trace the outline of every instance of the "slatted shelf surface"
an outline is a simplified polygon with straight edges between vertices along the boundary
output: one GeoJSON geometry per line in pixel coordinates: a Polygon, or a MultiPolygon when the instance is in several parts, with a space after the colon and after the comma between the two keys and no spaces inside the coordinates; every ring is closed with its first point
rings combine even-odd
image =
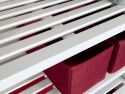
{"type": "Polygon", "coordinates": [[[123,87],[119,89],[119,90],[112,94],[124,94],[125,90],[125,86],[123,86],[123,87]]]}
{"type": "Polygon", "coordinates": [[[49,92],[45,93],[48,94],[62,94],[55,88],[49,92]]]}
{"type": "Polygon", "coordinates": [[[120,84],[123,83],[121,76],[120,78],[119,78],[115,80],[111,83],[101,90],[96,93],[98,94],[105,94],[109,92],[114,88],[120,84]]]}
{"type": "Polygon", "coordinates": [[[5,2],[10,0],[0,0],[0,3],[5,2]]]}
{"type": "MultiPolygon", "coordinates": [[[[35,79],[36,75],[40,73],[46,69],[68,58],[101,42],[125,30],[125,13],[124,15],[125,6],[115,5],[110,2],[106,0],[8,0],[0,3],[0,76],[0,92],[9,92],[25,84],[22,83],[27,83],[27,80],[35,79]],[[27,53],[27,51],[33,49],[42,45],[45,47],[31,53],[27,53]],[[59,41],[54,42],[50,42],[57,40],[59,41]]],[[[41,87],[36,87],[39,85],[35,85],[37,86],[32,87],[21,93],[22,94],[27,94],[24,92],[37,92],[43,88],[41,87]]],[[[51,92],[48,92],[48,94],[60,94],[55,87],[51,92]]],[[[120,76],[123,75],[120,73],[125,73],[125,71],[121,72],[117,74],[120,76]]],[[[49,80],[48,78],[44,81],[49,80]]],[[[94,92],[96,91],[91,91],[94,92]]]]}
{"type": "Polygon", "coordinates": [[[47,78],[43,81],[42,81],[35,85],[26,90],[25,90],[19,94],[29,94],[34,93],[34,94],[42,90],[51,85],[52,85],[51,81],[47,78]]]}
{"type": "Polygon", "coordinates": [[[25,85],[32,82],[33,81],[43,76],[46,77],[46,75],[42,72],[40,73],[35,75],[25,80],[20,83],[19,83],[16,85],[12,87],[5,91],[3,91],[7,93],[12,92],[18,89],[19,88],[23,87],[25,85]]]}
{"type": "Polygon", "coordinates": [[[8,9],[19,6],[23,5],[37,1],[40,1],[38,0],[8,0],[8,2],[6,2],[0,3],[0,11],[8,9]]]}
{"type": "Polygon", "coordinates": [[[124,75],[125,71],[125,67],[123,67],[123,68],[116,72],[112,74],[107,73],[107,74],[104,80],[103,80],[91,88],[87,91],[86,90],[85,94],[101,94],[99,93],[103,94],[106,94],[116,86],[120,84],[120,83],[124,83],[125,85],[125,79],[123,77],[119,77],[123,75],[124,75]]]}
{"type": "Polygon", "coordinates": [[[121,77],[118,78],[106,86],[101,90],[96,93],[97,94],[124,94],[125,92],[125,79],[121,77]]]}
{"type": "Polygon", "coordinates": [[[57,94],[62,94],[60,92],[53,84],[49,79],[44,73],[40,73],[22,82],[22,85],[21,82],[18,86],[14,86],[16,87],[12,90],[7,92],[2,92],[2,94],[9,94],[7,93],[12,94],[43,94],[47,93],[54,94],[54,92],[57,94]]]}
{"type": "Polygon", "coordinates": [[[33,12],[35,10],[47,7],[52,5],[55,4],[61,3],[66,1],[68,0],[47,0],[45,1],[41,1],[34,3],[33,3],[19,7],[13,8],[9,10],[2,11],[0,12],[0,16],[1,18],[0,19],[3,19],[8,18],[14,16],[15,16],[29,12],[33,12]]]}

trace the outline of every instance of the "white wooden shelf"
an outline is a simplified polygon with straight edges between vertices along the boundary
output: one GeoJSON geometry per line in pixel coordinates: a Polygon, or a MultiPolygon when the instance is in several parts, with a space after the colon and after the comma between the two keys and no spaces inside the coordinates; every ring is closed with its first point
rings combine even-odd
{"type": "MultiPolygon", "coordinates": [[[[53,66],[64,60],[85,50],[125,30],[125,7],[118,5],[114,5],[107,0],[1,0],[0,3],[0,93],[7,92],[14,90],[14,88],[20,84],[27,82],[27,79],[30,79],[36,75],[53,66]],[[40,45],[44,45],[45,47],[39,50],[29,54],[25,52],[34,48],[40,46],[40,45]],[[57,42],[53,43],[49,45],[46,45],[47,43],[60,38],[62,39],[57,42]],[[21,40],[22,38],[34,34],[34,36],[29,37],[26,39],[21,40]],[[87,26],[93,26],[85,30],[84,30],[87,26]],[[82,31],[78,33],[79,29],[82,31]],[[22,28],[21,25],[25,25],[22,28]]],[[[86,92],[92,94],[93,94],[104,87],[111,82],[125,73],[125,67],[119,71],[113,74],[107,74],[105,80],[99,83],[86,92]]],[[[49,94],[56,92],[59,94],[55,87],[49,94]]],[[[123,90],[121,89],[120,93],[123,90]]]]}

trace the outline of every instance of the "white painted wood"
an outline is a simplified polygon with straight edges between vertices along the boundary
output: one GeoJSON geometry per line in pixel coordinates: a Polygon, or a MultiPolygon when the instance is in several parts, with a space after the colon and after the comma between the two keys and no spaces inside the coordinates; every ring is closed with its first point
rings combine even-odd
{"type": "Polygon", "coordinates": [[[45,9],[41,9],[37,11],[30,13],[20,16],[12,18],[6,20],[0,21],[0,31],[1,31],[8,28],[20,25],[20,24],[27,23],[25,22],[31,21],[45,17],[51,15],[65,10],[70,9],[74,7],[75,7],[88,3],[92,1],[95,1],[93,0],[83,0],[85,1],[81,0],[73,0],[73,1],[58,5],[45,9]]]}
{"type": "Polygon", "coordinates": [[[1,3],[0,4],[0,11],[4,10],[15,7],[19,6],[30,3],[37,1],[40,1],[38,0],[9,0],[9,1],[1,3]]]}
{"type": "Polygon", "coordinates": [[[35,80],[43,76],[46,77],[48,77],[42,72],[40,73],[39,73],[25,80],[20,83],[19,83],[14,86],[3,92],[0,93],[4,94],[8,94],[13,91],[17,90],[17,89],[22,87],[23,86],[24,86],[29,83],[30,83],[35,80]]]}
{"type": "Polygon", "coordinates": [[[5,2],[10,0],[0,0],[0,3],[5,2]]]}
{"type": "MultiPolygon", "coordinates": [[[[30,49],[38,46],[55,39],[63,36],[73,32],[87,26],[99,21],[103,20],[114,15],[119,13],[125,10],[125,8],[117,6],[111,8],[100,12],[92,15],[85,18],[81,18],[81,19],[65,25],[64,26],[62,25],[55,28],[51,30],[44,33],[42,33],[40,34],[25,40],[15,43],[11,45],[5,46],[7,47],[0,48],[0,60],[2,60],[12,56],[23,52],[30,49]]],[[[1,34],[0,37],[4,36],[6,35],[1,34]]]]}
{"type": "MultiPolygon", "coordinates": [[[[96,94],[106,94],[111,90],[117,86],[122,83],[124,83],[123,79],[124,81],[125,79],[124,79],[121,77],[120,77],[118,78],[112,82],[108,85],[103,88],[104,89],[99,90],[96,94]]],[[[120,94],[120,93],[119,92],[119,94],[120,94]]]]}
{"type": "Polygon", "coordinates": [[[5,43],[1,45],[0,44],[0,48],[4,47],[17,42],[21,40],[18,39],[16,40],[15,40],[5,43]]]}
{"type": "Polygon", "coordinates": [[[42,1],[34,3],[28,4],[24,6],[18,7],[11,9],[3,11],[0,12],[0,20],[14,16],[29,12],[34,11],[38,9],[39,9],[52,5],[64,2],[65,1],[69,1],[67,0],[44,0],[46,1],[42,1]]]}
{"type": "MultiPolygon", "coordinates": [[[[75,0],[63,3],[64,4],[56,5],[42,10],[42,8],[63,2],[68,0],[26,0],[19,1],[21,0],[5,0],[5,2],[0,2],[0,33],[0,61],[7,60],[12,58],[13,60],[4,64],[0,65],[0,94],[7,94],[12,91],[30,82],[39,77],[41,72],[50,67],[86,49],[103,41],[125,30],[125,15],[120,16],[116,18],[92,28],[78,34],[74,34],[73,32],[82,28],[110,17],[125,11],[125,7],[117,5],[113,6],[112,7],[90,15],[86,17],[70,23],[63,25],[61,24],[64,22],[81,16],[112,5],[112,3],[105,1],[99,1],[77,9],[71,11],[66,13],[55,16],[50,16],[53,14],[66,10],[91,2],[96,0],[75,0]],[[20,54],[25,53],[25,51],[43,44],[60,37],[64,38],[60,42],[53,44],[47,47],[28,55],[24,55],[17,59],[15,56],[19,56],[20,54]],[[12,42],[20,38],[38,31],[43,30],[49,27],[53,29],[21,41],[12,42]],[[16,29],[10,30],[9,29],[24,23],[35,20],[40,18],[44,19],[31,25],[16,29]],[[34,12],[12,18],[11,17],[31,11],[35,11],[34,12]],[[35,1],[40,1],[36,3],[35,1]]],[[[107,74],[105,79],[87,91],[85,94],[105,94],[120,83],[122,82],[125,83],[125,81],[118,77],[125,73],[125,68],[122,69],[115,73],[111,74],[107,74]]],[[[47,77],[47,79],[29,88],[20,94],[35,94],[40,91],[49,86],[53,84],[51,82],[47,77]]],[[[125,86],[123,86],[113,94],[124,94],[125,86]]],[[[46,94],[62,94],[55,88],[46,94]]]]}
{"type": "Polygon", "coordinates": [[[110,3],[103,2],[99,2],[95,4],[94,4],[84,7],[78,9],[62,14],[55,17],[46,19],[30,25],[17,29],[9,31],[9,32],[10,33],[6,32],[2,34],[0,34],[0,44],[10,41],[14,40],[15,39],[20,38],[27,35],[34,33],[47,28],[61,23],[67,21],[71,19],[76,18],[83,15],[87,14],[102,8],[106,7],[110,5],[110,3]]]}
{"type": "Polygon", "coordinates": [[[47,77],[46,79],[36,84],[21,92],[18,94],[35,94],[39,92],[52,85],[52,83],[47,77]]]}
{"type": "Polygon", "coordinates": [[[25,56],[27,53],[23,52],[21,53],[20,53],[14,56],[8,58],[0,61],[0,66],[2,66],[4,64],[14,60],[21,57],[25,56]]]}
{"type": "Polygon", "coordinates": [[[68,34],[63,36],[62,38],[65,39],[75,35],[75,33],[70,33],[68,34]]]}
{"type": "Polygon", "coordinates": [[[55,88],[50,91],[45,94],[61,94],[61,92],[57,89],[55,88]]]}
{"type": "MultiPolygon", "coordinates": [[[[123,32],[124,29],[125,31],[125,15],[123,15],[116,18],[104,23],[94,27],[90,29],[75,35],[71,37],[49,46],[36,52],[20,58],[8,63],[1,66],[0,67],[0,91],[2,91],[24,80],[46,69],[68,58],[74,55],[103,41],[121,32],[123,32]],[[35,60],[34,58],[35,56],[35,60]],[[24,65],[25,63],[25,67],[24,65]]],[[[114,77],[100,86],[105,85],[110,82],[118,76],[123,74],[124,72],[125,74],[125,68],[124,70],[115,76],[112,76],[114,77]]],[[[94,91],[92,92],[94,92],[98,90],[98,88],[94,91]]]]}
{"type": "Polygon", "coordinates": [[[125,94],[125,85],[120,88],[120,89],[113,93],[114,94],[125,94]]]}

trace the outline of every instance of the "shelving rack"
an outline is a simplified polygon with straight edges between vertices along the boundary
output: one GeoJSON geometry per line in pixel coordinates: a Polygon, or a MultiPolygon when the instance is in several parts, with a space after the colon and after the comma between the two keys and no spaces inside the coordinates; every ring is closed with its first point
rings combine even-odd
{"type": "MultiPolygon", "coordinates": [[[[30,88],[24,91],[19,94],[28,94],[28,92],[35,94],[41,90],[49,86],[54,88],[46,94],[60,94],[60,93],[49,79],[43,72],[44,70],[49,68],[68,58],[81,52],[121,32],[125,31],[125,16],[124,12],[125,10],[125,6],[120,5],[116,5],[112,3],[107,0],[0,0],[0,94],[7,94],[20,87],[26,84],[43,75],[46,79],[42,82],[37,84],[33,87],[30,88]],[[39,46],[41,45],[46,45],[45,47],[38,50],[29,54],[25,52],[39,46]],[[25,39],[23,38],[30,35],[32,35],[25,39]]],[[[124,85],[112,94],[125,94],[124,78],[125,68],[123,68],[117,72],[113,74],[107,74],[105,79],[85,92],[85,94],[105,94],[121,83],[124,85]]]]}

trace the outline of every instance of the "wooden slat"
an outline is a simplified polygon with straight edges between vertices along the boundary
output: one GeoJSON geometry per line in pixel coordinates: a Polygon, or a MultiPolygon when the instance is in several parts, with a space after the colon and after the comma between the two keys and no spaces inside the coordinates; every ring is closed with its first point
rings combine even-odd
{"type": "MultiPolygon", "coordinates": [[[[73,33],[70,33],[66,34],[63,36],[61,37],[64,39],[68,38],[75,35],[74,31],[73,33]]],[[[69,28],[69,30],[70,30],[70,29],[69,28]]],[[[72,32],[72,31],[71,30],[71,32],[72,32]]]]}
{"type": "MultiPolygon", "coordinates": [[[[78,34],[72,35],[73,32],[77,30],[110,17],[117,14],[122,12],[125,11],[124,7],[122,6],[116,6],[100,11],[102,12],[94,13],[94,14],[73,22],[71,22],[65,25],[55,26],[69,20],[76,18],[89,13],[93,12],[91,9],[90,12],[86,12],[88,6],[89,7],[90,7],[95,4],[100,3],[100,8],[95,8],[94,11],[98,10],[111,5],[112,3],[107,2],[103,1],[100,1],[72,11],[67,13],[62,14],[57,16],[45,18],[49,15],[55,14],[55,10],[51,10],[52,6],[51,8],[41,9],[32,13],[27,14],[25,15],[12,18],[8,19],[10,21],[13,21],[11,25],[5,26],[6,24],[2,24],[4,27],[0,30],[2,33],[0,34],[2,41],[0,45],[1,46],[5,43],[9,42],[39,31],[39,30],[43,30],[50,27],[51,28],[56,27],[44,33],[39,34],[30,38],[11,44],[6,45],[6,47],[0,48],[1,53],[0,58],[2,57],[1,61],[2,60],[10,58],[23,52],[32,48],[40,45],[60,37],[64,37],[62,38],[65,39],[57,43],[51,45],[45,48],[28,55],[22,57],[14,60],[10,62],[0,65],[0,92],[1,94],[5,93],[11,89],[15,88],[15,86],[20,87],[24,81],[34,75],[60,62],[86,49],[96,44],[121,32],[125,29],[125,22],[122,21],[125,20],[125,16],[123,15],[112,20],[107,22],[85,31],[84,33],[82,32],[78,34]],[[37,22],[31,25],[27,26],[17,29],[11,31],[7,31],[3,32],[4,29],[8,29],[8,28],[17,26],[23,23],[34,20],[40,18],[42,18],[45,17],[42,21],[37,22]],[[39,15],[38,17],[38,13],[42,11],[46,11],[47,9],[51,9],[47,10],[52,14],[47,14],[43,16],[39,15]],[[18,19],[21,23],[16,23],[17,17],[21,17],[18,19]],[[30,18],[28,19],[27,20],[28,16],[32,14],[35,14],[30,18]],[[105,2],[105,5],[102,5],[100,2],[105,2]],[[21,18],[26,17],[25,20],[21,18]],[[32,59],[34,56],[36,60],[32,59]],[[22,32],[20,33],[14,33],[16,32],[22,32]],[[8,37],[6,36],[3,35],[8,35],[8,37]],[[86,10],[84,9],[82,8],[86,8],[86,10]],[[111,22],[113,23],[115,24],[111,24],[111,22]],[[71,37],[67,37],[67,35],[69,36],[71,37]],[[11,19],[16,19],[14,20],[11,19]],[[107,23],[108,25],[105,24],[107,23]],[[102,30],[99,29],[101,28],[102,30]],[[11,33],[13,32],[14,34],[11,33]],[[77,39],[75,40],[72,39],[77,39]],[[24,65],[25,62],[25,67],[24,65]]],[[[23,94],[31,93],[35,94],[40,91],[41,91],[41,87],[37,87],[40,83],[20,93],[23,94]]],[[[60,92],[55,91],[55,89],[51,90],[53,91],[46,93],[49,94],[60,94],[60,92]]],[[[117,91],[122,92],[123,92],[121,88],[117,91]]],[[[66,10],[71,8],[72,7],[67,7],[67,9],[63,8],[66,10]]],[[[8,20],[4,20],[0,22],[1,23],[2,23],[8,20]]],[[[65,2],[67,3],[61,4],[63,5],[68,3],[70,2],[65,2]]],[[[7,17],[7,18],[13,16],[15,15],[13,15],[7,17]]],[[[20,12],[21,15],[24,12],[20,12]]],[[[113,85],[117,85],[114,82],[113,85]]],[[[78,5],[76,4],[76,6],[80,6],[78,5]]],[[[31,4],[26,3],[29,5],[31,4]]],[[[7,23],[10,24],[9,22],[7,23]]]]}
{"type": "Polygon", "coordinates": [[[78,53],[86,49],[103,41],[121,32],[123,32],[124,29],[125,31],[125,15],[123,15],[116,18],[104,23],[90,29],[75,35],[75,36],[68,38],[57,43],[49,46],[40,50],[36,52],[20,58],[13,61],[0,66],[0,91],[2,91],[26,79],[56,64],[78,53]],[[35,56],[35,59],[31,59],[34,58],[35,56]],[[25,67],[24,65],[25,63],[25,67]]]}
{"type": "Polygon", "coordinates": [[[11,0],[6,2],[0,3],[0,11],[8,9],[19,6],[30,3],[37,1],[40,1],[38,0],[11,0]]]}
{"type": "Polygon", "coordinates": [[[106,94],[111,90],[120,84],[123,83],[123,78],[119,77],[121,78],[119,78],[115,80],[105,87],[96,93],[97,94],[106,94]]]}
{"type": "Polygon", "coordinates": [[[0,31],[1,31],[8,28],[20,25],[21,24],[25,23],[29,21],[31,21],[45,17],[59,12],[64,11],[68,9],[70,9],[74,7],[75,7],[88,3],[92,1],[95,1],[93,0],[73,0],[73,1],[58,5],[45,9],[41,9],[37,11],[30,13],[20,16],[5,20],[0,21],[0,31]]]}
{"type": "Polygon", "coordinates": [[[122,76],[125,80],[125,74],[124,74],[122,76]]]}
{"type": "Polygon", "coordinates": [[[65,1],[69,1],[67,0],[44,0],[46,1],[42,1],[34,3],[28,4],[24,6],[18,7],[11,9],[3,11],[0,12],[0,20],[14,16],[19,15],[24,13],[29,12],[42,8],[52,5],[64,2],[65,1]]]}
{"type": "Polygon", "coordinates": [[[19,83],[12,87],[7,89],[8,90],[6,90],[0,93],[5,94],[9,94],[9,93],[14,91],[22,87],[23,86],[24,86],[29,83],[30,83],[35,80],[43,76],[46,77],[46,75],[42,72],[40,73],[35,75],[25,80],[20,83],[19,83]]]}
{"type": "Polygon", "coordinates": [[[5,2],[10,0],[0,0],[0,3],[5,2]]]}
{"type": "Polygon", "coordinates": [[[57,89],[55,88],[50,91],[45,94],[61,94],[61,92],[57,89]]]}
{"type": "Polygon", "coordinates": [[[0,61],[0,65],[4,64],[16,59],[26,55],[28,54],[25,52],[23,52],[16,55],[13,55],[13,56],[6,59],[0,61]]]}
{"type": "Polygon", "coordinates": [[[85,18],[82,18],[78,20],[71,23],[65,25],[57,26],[58,27],[44,33],[42,33],[40,34],[25,40],[23,40],[19,42],[15,43],[11,45],[5,46],[7,47],[0,48],[0,60],[1,60],[5,59],[14,55],[16,55],[30,49],[38,46],[55,39],[63,36],[73,32],[87,26],[100,21],[117,14],[122,12],[125,11],[125,7],[115,6],[111,8],[105,10],[92,15],[85,18]]]}
{"type": "Polygon", "coordinates": [[[113,93],[114,94],[125,94],[125,85],[120,88],[120,89],[113,93]]]}
{"type": "Polygon", "coordinates": [[[30,34],[34,33],[39,31],[53,26],[64,22],[70,20],[74,18],[77,18],[78,17],[92,12],[103,8],[108,6],[112,3],[108,3],[106,2],[100,1],[100,2],[90,5],[74,10],[60,15],[46,19],[30,25],[17,29],[13,30],[12,29],[9,33],[7,32],[0,34],[0,44],[2,44],[6,42],[11,41],[15,39],[17,39],[30,34]]]}
{"type": "Polygon", "coordinates": [[[37,84],[36,84],[25,90],[19,93],[20,94],[36,94],[42,90],[52,85],[52,83],[47,77],[46,79],[42,81],[37,84]]]}

